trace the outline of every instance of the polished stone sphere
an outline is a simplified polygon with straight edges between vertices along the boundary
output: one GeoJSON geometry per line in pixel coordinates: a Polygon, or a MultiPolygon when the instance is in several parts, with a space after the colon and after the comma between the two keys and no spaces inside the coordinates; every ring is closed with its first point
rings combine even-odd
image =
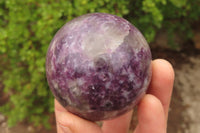
{"type": "Polygon", "coordinates": [[[55,97],[61,104],[64,107],[69,111],[83,118],[94,121],[109,119],[120,115],[132,109],[139,101],[145,93],[150,82],[151,76],[151,53],[148,44],[139,30],[126,20],[114,15],[102,13],[91,13],[78,17],[67,23],[58,31],[51,42],[47,53],[46,62],[46,73],[49,86],[55,97]]]}

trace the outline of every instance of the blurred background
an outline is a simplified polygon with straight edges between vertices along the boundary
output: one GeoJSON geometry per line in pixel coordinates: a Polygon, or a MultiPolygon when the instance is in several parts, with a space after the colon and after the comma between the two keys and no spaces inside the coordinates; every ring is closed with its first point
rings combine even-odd
{"type": "MultiPolygon", "coordinates": [[[[53,103],[53,97],[48,87],[45,75],[45,56],[50,42],[57,30],[64,24],[75,17],[88,13],[95,12],[101,12],[113,14],[120,16],[128,20],[138,28],[142,32],[149,43],[152,51],[153,59],[158,58],[163,58],[171,62],[175,70],[176,77],[169,115],[168,128],[168,133],[200,133],[200,71],[200,0],[109,0],[21,0],[0,0],[0,133],[56,133],[53,103]]],[[[135,122],[133,119],[133,125],[130,130],[133,130],[135,122]]]]}

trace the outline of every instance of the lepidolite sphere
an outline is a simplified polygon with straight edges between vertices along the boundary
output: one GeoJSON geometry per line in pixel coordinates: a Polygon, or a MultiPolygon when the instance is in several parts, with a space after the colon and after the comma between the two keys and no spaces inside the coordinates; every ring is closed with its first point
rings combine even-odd
{"type": "Polygon", "coordinates": [[[49,47],[46,60],[46,72],[49,85],[55,97],[61,104],[64,107],[69,111],[83,118],[94,121],[109,119],[121,115],[134,107],[145,93],[148,87],[151,77],[151,53],[148,45],[142,34],[141,34],[137,28],[132,25],[126,20],[117,16],[103,13],[94,13],[90,14],[87,14],[74,19],[63,26],[55,35],[49,47]]]}

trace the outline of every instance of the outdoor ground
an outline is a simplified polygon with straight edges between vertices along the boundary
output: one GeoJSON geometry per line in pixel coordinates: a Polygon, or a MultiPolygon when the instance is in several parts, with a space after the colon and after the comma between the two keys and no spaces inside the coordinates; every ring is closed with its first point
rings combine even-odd
{"type": "MultiPolygon", "coordinates": [[[[168,126],[168,133],[200,133],[200,119],[200,96],[199,98],[200,92],[200,51],[196,50],[190,42],[187,43],[181,51],[177,51],[165,49],[157,47],[152,49],[153,58],[163,58],[168,60],[173,66],[175,70],[175,82],[170,109],[169,115],[168,126]]],[[[42,127],[33,128],[35,127],[26,123],[21,123],[16,126],[12,128],[8,128],[6,122],[6,118],[0,112],[0,133],[39,133],[37,132],[44,133],[56,133],[55,126],[54,115],[51,116],[52,130],[46,130],[42,127]]],[[[6,95],[2,93],[3,86],[1,84],[0,89],[0,105],[2,105],[6,96],[6,95]]],[[[155,116],[156,118],[156,113],[155,116]]]]}

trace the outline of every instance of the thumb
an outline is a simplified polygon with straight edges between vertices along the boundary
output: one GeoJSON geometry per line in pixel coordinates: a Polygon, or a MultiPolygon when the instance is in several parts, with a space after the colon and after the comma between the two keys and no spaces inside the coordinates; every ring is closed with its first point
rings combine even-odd
{"type": "Polygon", "coordinates": [[[91,133],[101,133],[101,129],[97,124],[81,118],[69,112],[63,107],[59,104],[57,100],[55,100],[55,111],[56,119],[57,129],[57,133],[84,133],[82,132],[91,133]]]}

